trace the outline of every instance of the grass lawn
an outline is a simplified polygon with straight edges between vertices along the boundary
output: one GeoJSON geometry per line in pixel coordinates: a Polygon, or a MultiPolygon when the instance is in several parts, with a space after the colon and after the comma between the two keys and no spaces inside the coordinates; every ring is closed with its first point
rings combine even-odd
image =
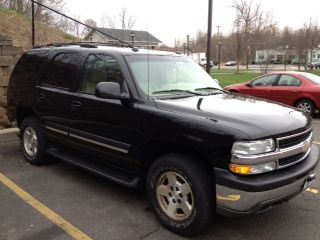
{"type": "Polygon", "coordinates": [[[243,71],[239,73],[239,74],[227,72],[214,72],[210,74],[214,77],[214,78],[219,80],[220,86],[223,87],[234,84],[246,82],[255,78],[261,75],[260,73],[252,72],[245,72],[243,71]]]}
{"type": "MultiPolygon", "coordinates": [[[[239,74],[235,73],[235,70],[227,69],[221,69],[220,71],[218,70],[213,70],[210,74],[214,77],[212,78],[218,79],[221,87],[224,87],[230,85],[247,82],[263,74],[259,73],[245,70],[241,70],[239,74]]],[[[310,70],[306,71],[314,74],[320,76],[320,71],[314,70],[310,70]]]]}

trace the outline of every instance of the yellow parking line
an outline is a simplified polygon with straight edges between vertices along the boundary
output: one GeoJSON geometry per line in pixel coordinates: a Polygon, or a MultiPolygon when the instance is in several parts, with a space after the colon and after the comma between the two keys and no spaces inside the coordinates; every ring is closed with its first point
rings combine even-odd
{"type": "Polygon", "coordinates": [[[307,188],[306,191],[309,192],[316,194],[318,194],[318,190],[316,189],[311,188],[307,188]]]}
{"type": "Polygon", "coordinates": [[[0,173],[0,183],[2,182],[3,184],[11,190],[22,199],[43,215],[62,229],[75,239],[78,240],[92,240],[91,238],[81,231],[68,222],[60,216],[44,205],[18,186],[4,175],[0,173]]]}

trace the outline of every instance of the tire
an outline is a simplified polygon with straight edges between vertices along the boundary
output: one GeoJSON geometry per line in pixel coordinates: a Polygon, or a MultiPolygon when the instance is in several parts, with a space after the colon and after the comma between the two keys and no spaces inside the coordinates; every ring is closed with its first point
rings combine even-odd
{"type": "Polygon", "coordinates": [[[36,165],[41,165],[47,163],[47,159],[45,158],[46,146],[43,130],[37,118],[32,116],[33,117],[28,117],[23,120],[20,127],[20,146],[25,160],[31,164],[36,165]]]}
{"type": "Polygon", "coordinates": [[[185,236],[191,236],[207,228],[213,221],[215,213],[215,204],[216,198],[213,172],[203,164],[190,156],[177,153],[171,153],[163,156],[156,160],[150,168],[148,172],[146,188],[149,202],[158,219],[166,228],[175,233],[185,236]]]}
{"type": "Polygon", "coordinates": [[[306,99],[301,99],[303,100],[299,100],[295,105],[295,107],[302,110],[311,115],[314,115],[315,111],[315,107],[314,103],[310,100],[306,99]]]}

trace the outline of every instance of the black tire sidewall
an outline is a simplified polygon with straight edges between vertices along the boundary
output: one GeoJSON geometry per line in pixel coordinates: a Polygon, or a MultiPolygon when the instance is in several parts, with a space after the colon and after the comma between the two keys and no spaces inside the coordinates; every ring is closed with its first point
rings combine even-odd
{"type": "Polygon", "coordinates": [[[194,159],[192,159],[188,156],[179,154],[169,154],[162,157],[155,162],[149,170],[147,182],[147,192],[149,201],[159,221],[167,228],[172,231],[181,235],[188,236],[192,235],[206,228],[212,222],[215,211],[215,195],[213,177],[213,172],[211,177],[206,168],[202,167],[200,163],[195,164],[194,159]],[[176,221],[167,216],[163,211],[159,205],[156,193],[156,186],[159,176],[168,171],[172,171],[177,173],[183,177],[189,184],[192,190],[195,205],[191,214],[186,220],[180,221],[176,221]]]}
{"type": "Polygon", "coordinates": [[[41,126],[37,118],[35,117],[26,117],[22,122],[20,126],[20,146],[25,160],[31,164],[36,165],[40,165],[45,163],[46,161],[44,157],[46,148],[46,146],[43,131],[41,126]],[[27,127],[31,127],[35,132],[37,136],[38,144],[38,148],[37,153],[35,157],[30,157],[27,153],[24,146],[23,140],[23,136],[24,132],[27,127]]]}

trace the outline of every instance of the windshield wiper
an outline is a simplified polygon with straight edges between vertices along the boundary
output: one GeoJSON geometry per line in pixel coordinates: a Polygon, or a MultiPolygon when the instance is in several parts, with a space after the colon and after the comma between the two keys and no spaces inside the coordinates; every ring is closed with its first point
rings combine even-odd
{"type": "Polygon", "coordinates": [[[216,93],[217,91],[227,93],[227,91],[219,88],[211,87],[205,87],[203,88],[196,88],[195,91],[206,91],[210,92],[211,95],[211,93],[218,94],[216,93]]]}
{"type": "Polygon", "coordinates": [[[176,89],[172,89],[170,90],[165,90],[152,92],[152,94],[172,93],[186,93],[194,95],[202,95],[202,94],[187,90],[176,89]]]}

